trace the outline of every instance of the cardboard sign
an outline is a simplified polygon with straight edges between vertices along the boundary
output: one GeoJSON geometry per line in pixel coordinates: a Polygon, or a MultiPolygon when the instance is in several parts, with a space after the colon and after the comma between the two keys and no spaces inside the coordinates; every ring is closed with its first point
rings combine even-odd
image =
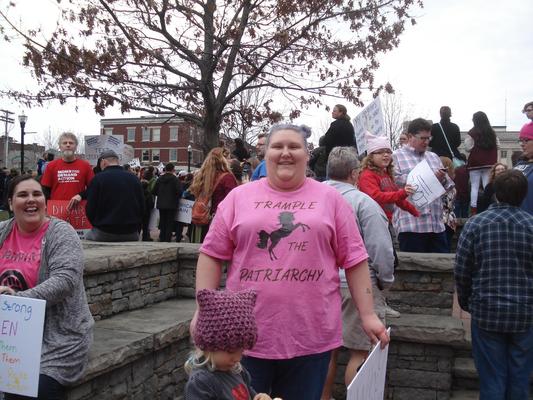
{"type": "Polygon", "coordinates": [[[76,208],[69,210],[67,208],[69,201],[65,200],[49,200],[47,203],[47,209],[48,215],[64,220],[71,224],[76,231],[80,239],[84,239],[87,232],[91,230],[92,226],[87,218],[85,209],[87,201],[85,200],[81,201],[76,208]]]}
{"type": "Polygon", "coordinates": [[[378,96],[377,98],[365,107],[362,112],[357,115],[352,122],[354,128],[358,151],[359,155],[362,155],[367,149],[365,134],[367,131],[377,136],[386,136],[386,132],[382,109],[380,99],[378,96]]]}
{"type": "Polygon", "coordinates": [[[190,200],[182,199],[180,199],[178,208],[175,219],[176,221],[181,222],[186,224],[190,224],[192,219],[192,208],[194,204],[194,201],[190,200]]]}
{"type": "Polygon", "coordinates": [[[24,396],[37,397],[43,332],[46,301],[42,300],[5,295],[0,295],[0,391],[24,396]]]}
{"type": "Polygon", "coordinates": [[[130,158],[125,162],[124,151],[124,140],[123,136],[117,135],[89,135],[85,137],[85,156],[87,161],[92,165],[96,165],[97,160],[104,151],[111,150],[115,151],[119,158],[119,163],[123,164],[132,159],[130,158]]]}
{"type": "Polygon", "coordinates": [[[422,208],[427,206],[445,193],[445,189],[435,175],[426,160],[423,160],[413,168],[408,175],[406,183],[415,187],[416,192],[409,197],[410,201],[418,208],[422,208]]]}
{"type": "MultiPolygon", "coordinates": [[[[389,346],[388,345],[383,349],[380,348],[380,342],[378,342],[350,384],[347,389],[347,400],[384,400],[384,395],[385,381],[389,346]]],[[[390,328],[386,331],[390,336],[390,328]]]]}

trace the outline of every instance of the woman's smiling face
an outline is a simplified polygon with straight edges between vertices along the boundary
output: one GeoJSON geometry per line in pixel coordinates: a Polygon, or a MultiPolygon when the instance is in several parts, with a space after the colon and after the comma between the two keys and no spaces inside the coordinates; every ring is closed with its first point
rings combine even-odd
{"type": "Polygon", "coordinates": [[[294,190],[301,186],[305,180],[305,175],[308,158],[308,152],[303,137],[297,132],[290,129],[282,129],[272,134],[269,141],[265,156],[267,169],[267,178],[272,186],[279,190],[286,191],[294,190]]]}
{"type": "Polygon", "coordinates": [[[25,233],[29,233],[32,232],[40,227],[45,219],[46,215],[46,200],[40,184],[33,179],[27,179],[17,184],[12,197],[9,201],[9,204],[14,214],[15,220],[20,230],[25,233]]]}

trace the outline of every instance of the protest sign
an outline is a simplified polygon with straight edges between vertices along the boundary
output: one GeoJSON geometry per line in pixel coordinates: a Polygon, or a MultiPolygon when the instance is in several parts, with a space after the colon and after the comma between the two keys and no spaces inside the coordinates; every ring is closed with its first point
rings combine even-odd
{"type": "Polygon", "coordinates": [[[124,162],[124,140],[123,136],[117,135],[90,135],[85,137],[85,156],[87,161],[92,165],[96,165],[97,160],[104,151],[113,150],[119,157],[119,163],[123,164],[129,161],[131,158],[124,162]]]}
{"type": "Polygon", "coordinates": [[[414,187],[416,192],[410,196],[410,201],[418,208],[422,208],[427,206],[445,193],[445,189],[439,181],[430,167],[426,160],[423,160],[414,167],[408,175],[406,183],[414,187]]]}
{"type": "Polygon", "coordinates": [[[141,165],[139,158],[132,158],[134,159],[130,160],[128,164],[133,168],[140,167],[141,165]]]}
{"type": "Polygon", "coordinates": [[[194,201],[190,200],[182,199],[180,199],[178,209],[176,215],[175,220],[186,224],[190,224],[192,219],[192,208],[194,204],[194,201]]]}
{"type": "MultiPolygon", "coordinates": [[[[383,349],[380,348],[380,342],[378,342],[348,387],[346,400],[384,400],[384,394],[385,382],[389,344],[383,349]]],[[[390,336],[390,327],[387,332],[390,336]]]]}
{"type": "Polygon", "coordinates": [[[45,311],[46,301],[42,300],[6,295],[0,295],[0,391],[24,396],[37,397],[39,377],[42,341],[45,311]]]}
{"type": "Polygon", "coordinates": [[[363,154],[367,148],[365,134],[367,131],[377,136],[386,136],[386,132],[380,98],[378,97],[365,107],[362,112],[355,117],[352,122],[354,128],[358,151],[359,155],[363,154]]]}
{"type": "Polygon", "coordinates": [[[86,234],[92,227],[86,215],[85,207],[87,202],[84,200],[79,203],[78,206],[69,210],[67,208],[69,201],[65,200],[48,200],[47,205],[47,209],[48,215],[64,220],[71,224],[81,239],[84,239],[86,234]]]}
{"type": "Polygon", "coordinates": [[[122,158],[121,163],[123,164],[127,164],[131,162],[134,157],[134,149],[131,145],[127,144],[123,144],[122,153],[122,158]]]}

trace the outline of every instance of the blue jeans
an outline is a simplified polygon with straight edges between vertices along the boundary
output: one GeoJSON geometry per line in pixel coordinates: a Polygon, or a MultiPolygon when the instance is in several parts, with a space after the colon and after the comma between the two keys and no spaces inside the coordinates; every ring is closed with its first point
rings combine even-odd
{"type": "Polygon", "coordinates": [[[529,398],[529,377],[533,367],[533,327],[525,332],[514,333],[496,332],[487,331],[480,328],[473,319],[471,323],[472,341],[472,351],[480,382],[480,400],[523,400],[529,398]]]}
{"type": "Polygon", "coordinates": [[[454,212],[457,218],[468,218],[469,216],[469,209],[470,209],[469,205],[469,201],[464,202],[456,200],[455,205],[454,212]]]}
{"type": "Polygon", "coordinates": [[[429,232],[427,233],[403,232],[399,233],[398,238],[400,251],[405,252],[432,253],[449,253],[449,247],[446,231],[438,233],[429,232]]]}
{"type": "Polygon", "coordinates": [[[252,380],[252,386],[257,393],[268,393],[272,398],[279,397],[285,400],[320,400],[329,364],[331,352],[327,352],[288,359],[278,360],[263,359],[247,356],[243,357],[242,362],[243,366],[247,369],[251,376],[252,380]]]}

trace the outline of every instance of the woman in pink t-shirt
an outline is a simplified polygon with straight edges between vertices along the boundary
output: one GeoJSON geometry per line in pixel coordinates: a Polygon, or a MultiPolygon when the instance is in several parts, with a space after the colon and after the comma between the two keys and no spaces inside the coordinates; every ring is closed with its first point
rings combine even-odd
{"type": "MultiPolygon", "coordinates": [[[[8,202],[14,218],[0,223],[0,293],[15,296],[12,300],[4,301],[15,304],[18,298],[42,299],[47,302],[42,344],[38,394],[38,399],[62,399],[66,397],[65,387],[76,383],[83,375],[88,359],[88,354],[92,339],[92,330],[94,323],[87,304],[83,281],[83,253],[80,241],[74,229],[66,222],[47,216],[45,198],[41,185],[28,174],[14,178],[10,183],[7,194],[8,202]]],[[[21,398],[5,392],[3,397],[8,400],[21,398]]]]}
{"type": "MultiPolygon", "coordinates": [[[[258,339],[256,345],[244,355],[243,363],[251,374],[254,390],[287,400],[305,399],[309,400],[320,399],[331,351],[342,345],[341,306],[338,268],[344,268],[349,286],[363,320],[363,327],[373,341],[380,340],[385,344],[389,341],[385,328],[374,313],[366,250],[356,226],[351,208],[336,190],[305,177],[308,154],[306,139],[308,132],[296,125],[277,125],[272,128],[266,143],[267,178],[236,187],[219,205],[209,231],[200,250],[196,276],[196,290],[218,288],[221,281],[223,261],[228,261],[226,288],[233,291],[252,289],[258,293],[255,311],[258,328],[258,339]]],[[[195,316],[190,328],[194,333],[195,316]]]]}

